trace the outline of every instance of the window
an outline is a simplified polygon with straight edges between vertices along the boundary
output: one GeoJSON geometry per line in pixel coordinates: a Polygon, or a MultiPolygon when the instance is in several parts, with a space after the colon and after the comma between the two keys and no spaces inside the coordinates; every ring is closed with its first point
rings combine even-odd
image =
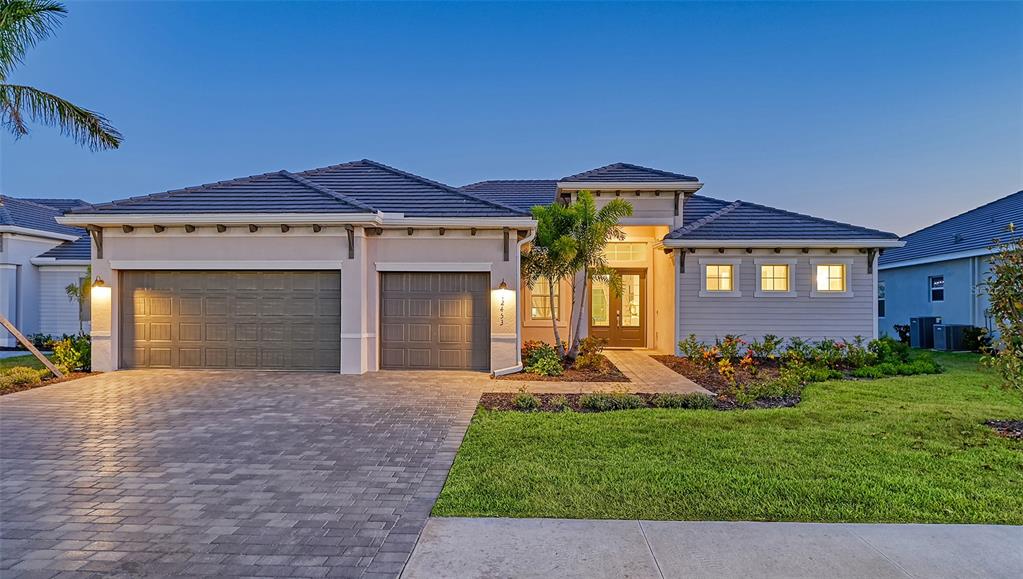
{"type": "Polygon", "coordinates": [[[931,302],[940,302],[944,301],[944,275],[939,276],[932,276],[928,278],[929,282],[929,293],[931,302]]]}
{"type": "Polygon", "coordinates": [[[816,290],[819,292],[845,292],[847,288],[846,279],[846,268],[845,264],[818,264],[816,267],[816,290]]]}
{"type": "Polygon", "coordinates": [[[645,261],[646,243],[635,243],[627,242],[625,243],[610,243],[606,245],[604,254],[607,261],[645,261]]]}
{"type": "Polygon", "coordinates": [[[885,318],[886,301],[885,297],[886,293],[885,281],[879,281],[878,284],[877,296],[878,296],[877,306],[878,316],[880,318],[885,318]]]}
{"type": "Polygon", "coordinates": [[[706,290],[709,292],[730,292],[734,290],[734,266],[722,264],[710,264],[706,266],[706,290]]]}
{"type": "Polygon", "coordinates": [[[609,284],[605,281],[597,279],[593,279],[591,283],[591,326],[596,327],[609,327],[610,313],[610,291],[609,284]]]}
{"type": "Polygon", "coordinates": [[[559,291],[558,284],[555,284],[554,291],[554,301],[552,306],[550,291],[550,284],[548,280],[544,278],[540,278],[534,285],[531,291],[530,302],[530,317],[535,320],[551,320],[552,316],[552,312],[557,312],[559,303],[559,291]]]}
{"type": "Polygon", "coordinates": [[[790,291],[789,276],[789,264],[765,264],[760,267],[760,290],[766,292],[786,292],[790,291]]]}

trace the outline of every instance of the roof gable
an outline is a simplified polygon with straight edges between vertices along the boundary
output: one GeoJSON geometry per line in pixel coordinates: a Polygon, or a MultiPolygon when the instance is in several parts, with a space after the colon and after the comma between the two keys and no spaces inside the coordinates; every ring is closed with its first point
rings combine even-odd
{"type": "Polygon", "coordinates": [[[625,163],[618,162],[563,178],[559,181],[566,182],[640,182],[647,183],[686,181],[698,182],[696,177],[625,163]]]}
{"type": "Polygon", "coordinates": [[[72,235],[77,236],[82,234],[83,230],[75,227],[67,226],[57,223],[55,218],[63,214],[63,211],[27,200],[0,195],[0,225],[11,226],[64,235],[72,235]]]}
{"type": "Polygon", "coordinates": [[[711,241],[772,240],[897,240],[895,234],[783,210],[743,201],[729,203],[714,199],[693,195],[683,206],[684,225],[668,234],[665,239],[711,241]]]}
{"type": "Polygon", "coordinates": [[[1023,191],[1019,191],[1002,198],[929,226],[903,237],[906,243],[904,247],[889,250],[882,254],[879,263],[883,265],[912,260],[934,258],[947,254],[966,252],[986,252],[992,245],[994,239],[1005,237],[1008,232],[1008,223],[1015,223],[1018,230],[1023,230],[1023,191]]]}

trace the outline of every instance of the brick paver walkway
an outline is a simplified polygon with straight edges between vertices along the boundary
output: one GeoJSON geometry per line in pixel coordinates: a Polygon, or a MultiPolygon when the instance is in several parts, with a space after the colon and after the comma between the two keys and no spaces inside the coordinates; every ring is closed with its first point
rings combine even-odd
{"type": "Polygon", "coordinates": [[[0,577],[98,574],[240,576],[395,576],[401,571],[441,488],[481,391],[491,382],[482,374],[383,372],[360,377],[307,373],[128,371],[97,376],[0,397],[0,577]]]}
{"type": "Polygon", "coordinates": [[[699,392],[707,394],[712,393],[694,382],[672,370],[651,357],[654,352],[647,350],[605,350],[604,354],[632,381],[632,389],[636,391],[649,392],[699,392]]]}

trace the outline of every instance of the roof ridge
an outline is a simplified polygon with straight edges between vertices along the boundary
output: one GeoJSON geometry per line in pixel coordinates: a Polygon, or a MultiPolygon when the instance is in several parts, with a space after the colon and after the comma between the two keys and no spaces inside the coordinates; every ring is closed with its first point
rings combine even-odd
{"type": "Polygon", "coordinates": [[[487,183],[517,183],[540,182],[548,182],[557,183],[558,179],[486,179],[461,186],[457,189],[464,189],[487,183]]]}
{"type": "Polygon", "coordinates": [[[483,203],[503,210],[522,215],[527,215],[522,211],[495,201],[489,200],[458,189],[442,183],[377,162],[369,159],[362,159],[362,162],[393,173],[441,188],[445,190],[462,196],[468,199],[483,203]]]}
{"type": "Polygon", "coordinates": [[[811,215],[799,213],[774,207],[764,205],[751,202],[741,202],[746,205],[772,211],[814,220],[818,222],[852,228],[867,232],[877,233],[898,238],[898,236],[892,233],[839,221],[827,219],[811,215]]]}
{"type": "Polygon", "coordinates": [[[1018,191],[991,201],[987,203],[952,216],[902,236],[903,238],[911,236],[946,223],[953,220],[970,214],[993,205],[1004,201],[1017,195],[1023,194],[1023,190],[1018,191]]]}
{"type": "MultiPolygon", "coordinates": [[[[116,200],[98,204],[92,204],[88,205],[88,209],[102,209],[112,207],[119,207],[128,203],[146,200],[159,199],[190,192],[194,192],[204,188],[245,182],[268,178],[275,175],[279,175],[281,171],[273,171],[265,173],[201,184],[182,188],[172,189],[140,196],[135,196],[124,199],[116,200]]],[[[83,208],[70,209],[68,213],[75,213],[83,208]]]]}
{"type": "Polygon", "coordinates": [[[558,180],[561,181],[568,181],[596,173],[613,168],[626,168],[654,173],[658,175],[675,179],[698,181],[698,178],[688,175],[625,162],[614,162],[603,166],[573,174],[558,180]]]}
{"type": "Polygon", "coordinates": [[[732,211],[744,203],[739,200],[737,200],[716,211],[711,213],[687,226],[685,226],[676,230],[680,233],[689,233],[703,226],[732,211]]]}
{"type": "Polygon", "coordinates": [[[299,175],[293,174],[286,170],[282,170],[278,173],[287,177],[307,187],[358,208],[379,214],[379,210],[369,205],[354,198],[313,182],[299,175]]]}
{"type": "Polygon", "coordinates": [[[20,202],[28,204],[39,208],[48,210],[52,212],[59,213],[63,213],[58,209],[54,208],[54,207],[42,204],[26,199],[14,197],[7,195],[0,195],[0,199],[1,198],[5,200],[12,200],[16,202],[20,202]]]}

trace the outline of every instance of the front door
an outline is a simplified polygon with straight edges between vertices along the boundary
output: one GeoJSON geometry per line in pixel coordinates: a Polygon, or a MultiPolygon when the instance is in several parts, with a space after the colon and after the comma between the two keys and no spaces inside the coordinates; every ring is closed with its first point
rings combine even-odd
{"type": "Polygon", "coordinates": [[[618,269],[622,279],[622,290],[620,294],[612,290],[606,282],[594,281],[590,283],[590,318],[589,335],[606,338],[610,347],[629,347],[640,348],[645,347],[646,281],[646,270],[628,269],[618,269]]]}

